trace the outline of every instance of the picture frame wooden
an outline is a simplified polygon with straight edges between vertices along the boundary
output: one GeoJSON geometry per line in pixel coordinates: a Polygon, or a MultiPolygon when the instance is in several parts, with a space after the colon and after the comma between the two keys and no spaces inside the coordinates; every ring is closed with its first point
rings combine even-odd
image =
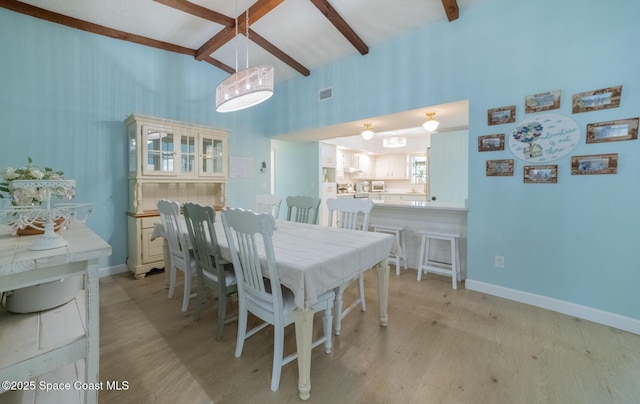
{"type": "Polygon", "coordinates": [[[574,175],[610,174],[617,174],[618,156],[617,152],[610,154],[585,155],[577,156],[571,156],[571,174],[574,175]]]}
{"type": "Polygon", "coordinates": [[[514,176],[514,159],[503,159],[501,160],[486,160],[486,176],[514,176]]]}
{"type": "Polygon", "coordinates": [[[524,166],[523,171],[523,179],[524,183],[534,183],[538,184],[553,183],[557,183],[557,179],[558,165],[531,165],[529,166],[524,166]]]}
{"type": "Polygon", "coordinates": [[[478,151],[480,152],[493,151],[497,151],[504,150],[505,146],[505,134],[494,134],[490,135],[478,136],[478,151]]]}
{"type": "Polygon", "coordinates": [[[497,125],[509,123],[514,123],[516,119],[516,107],[517,106],[513,105],[503,107],[491,109],[488,110],[488,125],[497,125]]]}
{"type": "Polygon", "coordinates": [[[622,84],[618,86],[610,87],[597,90],[574,94],[573,96],[572,109],[572,113],[579,113],[605,109],[616,108],[620,106],[620,101],[622,88],[622,84]]]}
{"type": "Polygon", "coordinates": [[[561,90],[554,90],[550,91],[532,95],[525,96],[525,113],[533,113],[551,110],[560,108],[561,94],[561,90]]]}
{"type": "Polygon", "coordinates": [[[638,137],[639,118],[633,118],[587,124],[587,130],[586,143],[598,143],[631,140],[636,140],[638,137]]]}

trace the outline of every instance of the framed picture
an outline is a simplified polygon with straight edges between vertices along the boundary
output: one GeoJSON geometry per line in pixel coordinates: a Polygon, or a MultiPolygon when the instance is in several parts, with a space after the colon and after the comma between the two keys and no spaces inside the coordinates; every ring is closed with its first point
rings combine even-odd
{"type": "Polygon", "coordinates": [[[556,109],[560,108],[561,90],[554,90],[547,92],[531,95],[525,97],[525,113],[532,113],[556,109]]]}
{"type": "Polygon", "coordinates": [[[617,174],[618,153],[612,154],[589,155],[581,156],[571,156],[571,175],[577,175],[604,174],[617,174]]]}
{"type": "Polygon", "coordinates": [[[557,183],[557,175],[558,165],[534,165],[532,166],[524,166],[524,183],[557,183]]]}
{"type": "Polygon", "coordinates": [[[618,120],[612,121],[595,123],[587,125],[587,132],[586,143],[597,143],[630,140],[634,140],[638,138],[638,134],[639,118],[631,118],[629,119],[618,120]]]}
{"type": "Polygon", "coordinates": [[[617,86],[591,91],[575,94],[573,96],[572,113],[579,113],[592,111],[619,107],[621,94],[622,86],[617,86]]]}
{"type": "Polygon", "coordinates": [[[515,105],[498,108],[488,110],[488,125],[497,125],[515,122],[516,118],[515,105]]]}
{"type": "Polygon", "coordinates": [[[514,172],[514,159],[505,159],[501,160],[486,160],[486,176],[513,176],[514,172]]]}
{"type": "Polygon", "coordinates": [[[505,134],[494,134],[492,135],[478,136],[478,150],[479,152],[504,150],[505,142],[505,134]]]}

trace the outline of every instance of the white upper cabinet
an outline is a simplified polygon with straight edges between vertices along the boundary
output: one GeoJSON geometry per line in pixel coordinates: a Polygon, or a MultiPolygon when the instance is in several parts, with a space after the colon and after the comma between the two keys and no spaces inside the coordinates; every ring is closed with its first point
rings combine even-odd
{"type": "Polygon", "coordinates": [[[323,167],[336,168],[337,153],[337,149],[335,145],[324,143],[319,143],[320,155],[320,165],[323,167]]]}
{"type": "Polygon", "coordinates": [[[404,179],[408,178],[407,167],[407,154],[390,154],[388,155],[381,155],[376,157],[375,162],[375,178],[384,179],[404,179]]]}

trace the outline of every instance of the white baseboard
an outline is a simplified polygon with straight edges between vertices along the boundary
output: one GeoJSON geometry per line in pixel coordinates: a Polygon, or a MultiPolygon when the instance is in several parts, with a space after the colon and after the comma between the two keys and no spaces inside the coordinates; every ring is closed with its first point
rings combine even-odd
{"type": "Polygon", "coordinates": [[[123,264],[120,265],[113,266],[109,267],[101,268],[99,270],[99,277],[103,277],[121,273],[129,271],[128,270],[127,265],[123,264]]]}
{"type": "Polygon", "coordinates": [[[477,281],[466,279],[464,288],[508,299],[553,311],[573,316],[640,335],[640,320],[623,316],[616,314],[544,296],[477,281]]]}

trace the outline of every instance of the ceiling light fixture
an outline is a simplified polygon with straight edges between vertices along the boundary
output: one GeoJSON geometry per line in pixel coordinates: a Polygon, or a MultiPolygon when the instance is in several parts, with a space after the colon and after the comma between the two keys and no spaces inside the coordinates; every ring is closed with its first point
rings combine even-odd
{"type": "Polygon", "coordinates": [[[249,68],[249,11],[247,8],[246,15],[246,38],[247,42],[246,57],[246,69],[238,72],[238,47],[237,43],[238,31],[238,22],[236,17],[236,72],[219,84],[216,89],[216,112],[229,112],[236,111],[251,107],[265,101],[273,95],[274,83],[274,67],[269,65],[261,65],[249,68]]]}
{"type": "Polygon", "coordinates": [[[396,148],[405,147],[407,142],[407,138],[404,136],[390,136],[392,137],[387,137],[383,138],[383,147],[388,148],[396,148]]]}
{"type": "Polygon", "coordinates": [[[365,140],[369,140],[373,138],[374,134],[374,133],[372,130],[372,124],[364,124],[364,129],[361,133],[361,135],[365,140]]]}
{"type": "Polygon", "coordinates": [[[431,132],[435,131],[438,127],[440,123],[433,118],[433,116],[437,113],[433,112],[428,112],[425,114],[429,117],[428,119],[423,125],[424,129],[429,132],[431,132]]]}

